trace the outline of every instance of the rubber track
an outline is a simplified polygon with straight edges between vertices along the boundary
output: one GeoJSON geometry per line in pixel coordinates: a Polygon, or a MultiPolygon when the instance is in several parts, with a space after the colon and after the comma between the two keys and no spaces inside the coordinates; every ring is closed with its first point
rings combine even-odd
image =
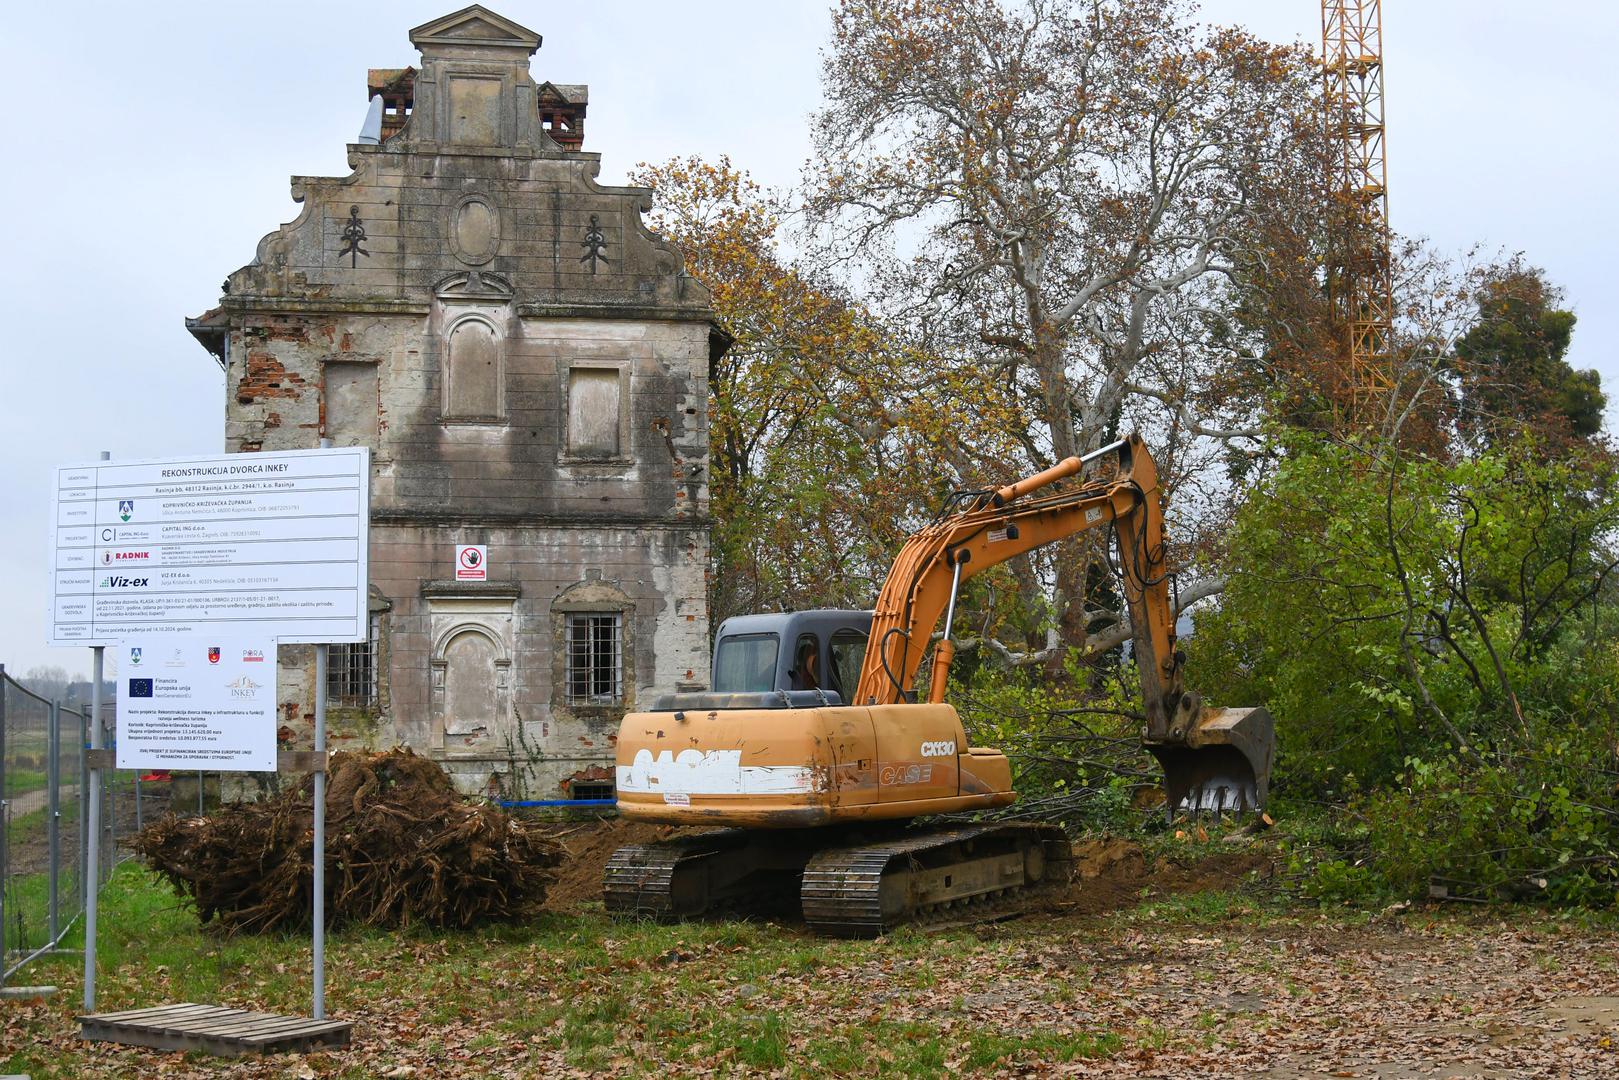
{"type": "Polygon", "coordinates": [[[918,921],[939,905],[931,905],[885,925],[880,906],[880,885],[883,874],[896,859],[933,849],[998,834],[1011,837],[1021,833],[1046,846],[1048,854],[1047,881],[1065,878],[1072,856],[1051,858],[1051,848],[1056,844],[1060,854],[1069,851],[1066,837],[1057,826],[988,823],[941,830],[932,830],[886,842],[858,845],[819,852],[808,862],[803,875],[801,894],[804,918],[815,932],[839,936],[875,937],[899,923],[918,921]]]}
{"type": "Polygon", "coordinates": [[[729,830],[644,845],[630,845],[617,849],[609,859],[603,873],[603,900],[606,911],[644,915],[666,919],[675,917],[672,893],[675,871],[681,862],[692,858],[705,857],[746,842],[747,834],[739,830],[729,830]]]}

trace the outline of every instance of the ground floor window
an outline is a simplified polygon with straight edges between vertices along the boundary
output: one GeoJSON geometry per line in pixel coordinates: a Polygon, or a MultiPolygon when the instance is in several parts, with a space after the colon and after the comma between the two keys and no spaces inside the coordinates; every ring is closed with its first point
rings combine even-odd
{"type": "Polygon", "coordinates": [[[335,644],[328,647],[327,695],[329,704],[340,707],[363,708],[376,707],[378,700],[377,671],[378,642],[381,628],[381,613],[374,613],[370,616],[367,642],[335,644]]]}
{"type": "Polygon", "coordinates": [[[622,615],[618,612],[606,613],[568,613],[566,625],[566,695],[569,705],[618,705],[623,699],[622,615]]]}

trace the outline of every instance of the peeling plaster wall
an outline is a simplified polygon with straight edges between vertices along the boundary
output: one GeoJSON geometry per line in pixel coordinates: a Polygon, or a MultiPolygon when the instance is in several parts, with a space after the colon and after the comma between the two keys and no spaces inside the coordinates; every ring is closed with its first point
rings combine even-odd
{"type": "MultiPolygon", "coordinates": [[[[376,708],[331,710],[332,747],[407,744],[441,759],[466,791],[498,789],[537,798],[565,797],[568,777],[600,777],[622,712],[648,697],[708,680],[707,372],[716,336],[706,290],[683,273],[679,254],[641,226],[649,191],[596,185],[597,156],[562,150],[537,127],[527,60],[538,38],[476,6],[412,32],[422,57],[414,112],[402,131],[379,146],[351,146],[349,177],[293,179],[302,214],[261,241],[255,261],[232,274],[217,309],[189,324],[201,341],[226,359],[226,442],[232,452],[365,444],[372,448],[371,581],[382,628],[376,708]],[[618,706],[568,707],[561,699],[560,620],[567,610],[614,610],[623,614],[625,700],[618,706]],[[456,544],[488,544],[490,582],[456,583],[452,566],[456,544]],[[445,103],[442,87],[459,79],[482,80],[476,124],[445,103]],[[490,682],[469,684],[449,654],[477,657],[490,682]],[[475,697],[488,722],[455,712],[475,697]]],[[[314,699],[312,648],[285,647],[279,670],[284,742],[307,746],[314,699]]]]}

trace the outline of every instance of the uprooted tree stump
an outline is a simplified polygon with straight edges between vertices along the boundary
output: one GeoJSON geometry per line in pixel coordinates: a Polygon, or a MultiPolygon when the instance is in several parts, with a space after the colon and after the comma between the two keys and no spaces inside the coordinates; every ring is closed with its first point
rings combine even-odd
{"type": "MultiPolygon", "coordinates": [[[[326,908],[329,921],[396,928],[415,923],[451,927],[537,916],[564,850],[530,825],[493,806],[462,798],[437,764],[402,747],[382,753],[335,753],[330,760],[326,801],[326,908]]],[[[132,846],[194,904],[202,922],[232,933],[308,927],[312,892],[312,776],[294,788],[265,801],[228,805],[203,818],[165,817],[142,829],[132,846]]]]}

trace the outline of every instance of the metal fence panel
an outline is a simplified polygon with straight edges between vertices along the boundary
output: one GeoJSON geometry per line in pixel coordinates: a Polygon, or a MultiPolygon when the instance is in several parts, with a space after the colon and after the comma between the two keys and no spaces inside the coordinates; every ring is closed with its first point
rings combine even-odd
{"type": "MultiPolygon", "coordinates": [[[[0,664],[0,984],[38,955],[57,946],[84,911],[85,819],[86,774],[84,750],[88,734],[85,709],[60,705],[13,681],[0,664]]],[[[102,838],[109,856],[117,834],[116,827],[102,838]]]]}
{"type": "Polygon", "coordinates": [[[60,819],[55,816],[60,792],[51,788],[59,712],[49,700],[31,693],[0,673],[0,940],[4,945],[4,971],[8,974],[21,956],[50,945],[51,897],[55,893],[60,904],[59,864],[51,858],[61,853],[53,834],[59,834],[60,819]]]}
{"type": "MultiPolygon", "coordinates": [[[[98,790],[90,791],[87,749],[91,744],[90,706],[55,703],[13,680],[0,663],[0,986],[34,958],[58,946],[85,913],[89,799],[99,799],[98,888],[106,883],[118,863],[132,856],[128,841],[142,826],[171,811],[186,816],[203,813],[205,790],[216,800],[218,774],[155,774],[145,780],[132,770],[100,769],[98,790]]],[[[115,701],[103,704],[101,746],[115,747],[115,701]]]]}

